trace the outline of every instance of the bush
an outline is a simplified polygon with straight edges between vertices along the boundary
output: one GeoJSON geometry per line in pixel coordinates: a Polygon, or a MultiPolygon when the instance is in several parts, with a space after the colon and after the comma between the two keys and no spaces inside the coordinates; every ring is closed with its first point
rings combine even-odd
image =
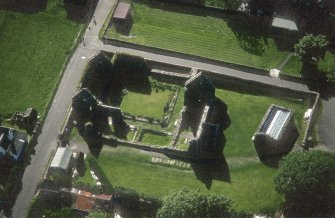
{"type": "Polygon", "coordinates": [[[335,200],[335,155],[319,151],[311,151],[309,152],[295,152],[288,155],[281,161],[278,172],[275,178],[275,183],[277,192],[284,195],[285,202],[284,203],[284,211],[288,216],[299,217],[312,217],[319,216],[323,214],[329,214],[330,211],[334,210],[333,203],[335,200]]]}
{"type": "Polygon", "coordinates": [[[299,41],[294,47],[295,51],[295,55],[300,58],[303,62],[307,62],[309,63],[316,64],[319,59],[323,57],[329,44],[325,35],[318,35],[316,36],[312,34],[308,34],[299,40],[299,41]]]}
{"type": "Polygon", "coordinates": [[[233,209],[233,202],[228,198],[224,196],[220,195],[209,195],[201,193],[195,190],[191,190],[184,188],[180,190],[172,193],[165,197],[163,201],[163,206],[158,210],[157,217],[160,218],[172,218],[176,217],[180,218],[193,217],[197,217],[201,218],[206,217],[241,217],[240,215],[244,217],[250,217],[248,213],[241,214],[236,213],[233,209]]]}

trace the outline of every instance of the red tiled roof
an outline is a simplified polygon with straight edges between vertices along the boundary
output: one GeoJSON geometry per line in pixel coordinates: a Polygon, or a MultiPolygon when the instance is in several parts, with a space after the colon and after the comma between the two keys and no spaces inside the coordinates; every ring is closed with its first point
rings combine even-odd
{"type": "Polygon", "coordinates": [[[83,211],[87,211],[87,212],[91,211],[94,205],[94,201],[95,201],[93,198],[81,195],[77,195],[77,196],[76,200],[73,206],[73,208],[79,210],[83,211]]]}
{"type": "Polygon", "coordinates": [[[120,2],[114,12],[113,17],[113,18],[124,19],[126,18],[130,8],[130,4],[126,3],[120,2]]]}

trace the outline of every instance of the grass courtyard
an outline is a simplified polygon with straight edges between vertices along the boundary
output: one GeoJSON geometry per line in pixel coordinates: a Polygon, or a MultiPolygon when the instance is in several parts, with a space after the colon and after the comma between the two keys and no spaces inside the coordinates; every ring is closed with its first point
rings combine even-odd
{"type": "Polygon", "coordinates": [[[157,91],[153,88],[150,94],[151,95],[133,92],[128,91],[127,95],[123,98],[121,106],[121,110],[135,115],[144,115],[160,119],[163,115],[164,114],[164,110],[163,110],[165,105],[168,101],[170,95],[174,93],[173,92],[169,90],[165,89],[166,90],[157,89],[157,91]]]}
{"type": "Polygon", "coordinates": [[[106,33],[107,37],[129,42],[192,54],[219,60],[266,69],[275,68],[285,58],[288,53],[278,51],[273,39],[259,33],[259,22],[249,23],[250,19],[228,14],[217,16],[208,12],[199,9],[188,7],[172,5],[167,3],[163,5],[151,5],[145,1],[137,1],[132,3],[133,24],[130,30],[129,37],[117,32],[114,24],[106,33]]]}
{"type": "Polygon", "coordinates": [[[66,18],[66,10],[55,0],[49,0],[46,10],[38,13],[30,14],[0,11],[0,45],[1,49],[0,56],[0,70],[1,74],[0,87],[0,112],[3,116],[8,117],[16,111],[23,111],[29,107],[33,107],[37,109],[40,114],[44,114],[48,103],[53,92],[58,82],[63,65],[67,57],[71,52],[71,48],[77,35],[83,26],[66,18]]]}

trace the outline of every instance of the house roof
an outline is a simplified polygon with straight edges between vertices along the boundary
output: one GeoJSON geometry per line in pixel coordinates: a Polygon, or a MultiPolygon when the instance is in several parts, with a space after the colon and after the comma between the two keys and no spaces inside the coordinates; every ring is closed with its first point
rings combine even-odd
{"type": "Polygon", "coordinates": [[[114,12],[113,17],[114,18],[121,19],[125,19],[127,16],[129,12],[130,6],[130,4],[121,2],[120,1],[117,7],[114,12]]]}
{"type": "Polygon", "coordinates": [[[67,170],[70,163],[71,158],[73,153],[71,149],[67,148],[63,148],[62,147],[58,148],[55,154],[53,159],[52,160],[50,167],[53,168],[60,168],[64,170],[67,170]]]}
{"type": "Polygon", "coordinates": [[[28,139],[26,134],[17,131],[17,130],[10,128],[4,127],[0,127],[0,153],[3,155],[7,152],[12,156],[14,160],[18,160],[20,157],[22,151],[27,143],[28,139]]]}
{"type": "Polygon", "coordinates": [[[294,21],[278,17],[274,17],[272,24],[273,28],[274,27],[285,29],[292,31],[297,31],[298,29],[296,23],[294,21]]]}
{"type": "Polygon", "coordinates": [[[106,194],[95,195],[90,192],[89,192],[82,190],[77,190],[73,192],[77,195],[76,200],[73,206],[73,208],[79,210],[88,212],[92,210],[93,207],[96,202],[96,200],[102,200],[109,201],[112,199],[112,195],[104,195],[106,194]]]}
{"type": "Polygon", "coordinates": [[[74,202],[73,208],[79,210],[88,212],[92,210],[95,202],[95,199],[92,198],[87,196],[81,195],[77,195],[75,203],[74,202]]]}

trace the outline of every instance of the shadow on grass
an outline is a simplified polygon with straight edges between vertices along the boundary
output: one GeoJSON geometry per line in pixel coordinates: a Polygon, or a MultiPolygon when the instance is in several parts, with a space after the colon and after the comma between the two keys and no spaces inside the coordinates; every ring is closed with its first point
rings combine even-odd
{"type": "Polygon", "coordinates": [[[223,155],[222,160],[212,161],[204,161],[200,163],[192,163],[190,164],[196,176],[201,182],[205,184],[206,188],[209,189],[211,188],[212,182],[214,180],[227,182],[231,183],[229,167],[223,155]]]}
{"type": "Polygon", "coordinates": [[[130,33],[134,22],[132,17],[130,15],[128,19],[124,21],[119,23],[120,22],[113,22],[113,26],[114,25],[117,32],[125,36],[129,36],[130,33]]]}
{"type": "Polygon", "coordinates": [[[96,0],[75,0],[77,1],[69,0],[64,0],[64,7],[66,11],[67,15],[67,19],[73,20],[74,22],[83,24],[87,22],[92,16],[98,1],[96,0]]]}
{"type": "Polygon", "coordinates": [[[45,10],[47,6],[48,0],[27,0],[23,2],[22,0],[0,0],[0,10],[11,11],[23,13],[37,13],[45,10]]]}
{"type": "Polygon", "coordinates": [[[260,18],[252,16],[244,15],[239,16],[232,16],[227,19],[227,23],[233,32],[239,43],[240,47],[249,53],[258,56],[262,56],[264,52],[266,47],[268,47],[267,32],[269,31],[270,23],[268,19],[260,18]]]}

